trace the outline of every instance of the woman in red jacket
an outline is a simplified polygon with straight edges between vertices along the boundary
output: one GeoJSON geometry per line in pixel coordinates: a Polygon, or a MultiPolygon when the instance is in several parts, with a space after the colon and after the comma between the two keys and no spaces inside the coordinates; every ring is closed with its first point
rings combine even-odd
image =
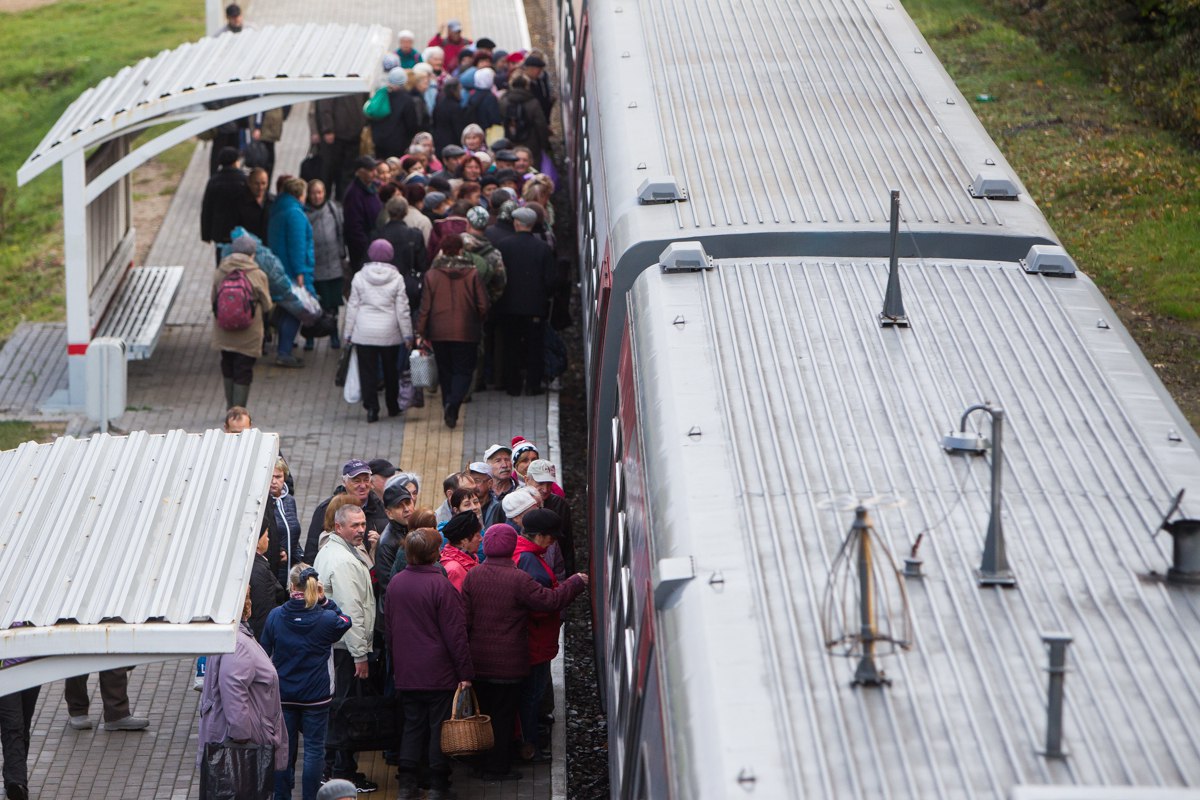
{"type": "Polygon", "coordinates": [[[514,564],[513,553],[519,541],[515,529],[506,523],[489,527],[484,538],[485,561],[467,575],[463,587],[472,660],[476,673],[475,687],[482,712],[491,715],[495,740],[493,749],[484,754],[481,766],[484,780],[502,780],[520,778],[511,768],[511,745],[522,684],[530,671],[530,649],[528,622],[531,613],[556,614],[587,589],[587,576],[581,573],[570,577],[553,589],[548,589],[514,564]]]}
{"type": "MultiPolygon", "coordinates": [[[[452,585],[460,592],[468,572],[479,565],[476,554],[480,545],[482,525],[476,513],[470,510],[457,512],[442,528],[442,534],[446,541],[441,554],[440,563],[452,585]]],[[[456,490],[455,495],[460,492],[473,494],[473,490],[456,490]]]]}

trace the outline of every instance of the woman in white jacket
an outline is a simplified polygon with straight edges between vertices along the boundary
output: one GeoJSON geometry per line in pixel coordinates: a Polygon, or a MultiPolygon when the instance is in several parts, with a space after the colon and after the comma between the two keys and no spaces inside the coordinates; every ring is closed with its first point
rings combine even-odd
{"type": "Polygon", "coordinates": [[[400,415],[398,358],[401,345],[411,348],[413,340],[412,323],[404,282],[399,272],[390,262],[394,255],[392,244],[382,239],[373,241],[368,249],[368,260],[353,279],[347,307],[344,337],[356,347],[363,405],[368,413],[368,422],[376,422],[379,418],[378,384],[381,368],[385,399],[390,417],[400,415]]]}

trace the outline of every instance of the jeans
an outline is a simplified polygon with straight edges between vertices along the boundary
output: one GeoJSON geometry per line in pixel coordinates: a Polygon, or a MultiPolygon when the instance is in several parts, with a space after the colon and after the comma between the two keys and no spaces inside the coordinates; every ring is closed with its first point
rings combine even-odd
{"type": "Polygon", "coordinates": [[[478,346],[477,342],[435,341],[432,345],[438,372],[439,385],[442,392],[444,407],[457,411],[470,390],[475,368],[478,346]]]}
{"type": "Polygon", "coordinates": [[[543,694],[549,681],[551,661],[532,665],[530,673],[522,683],[519,711],[522,733],[522,738],[525,743],[534,745],[538,749],[542,749],[538,734],[539,726],[538,718],[543,694]]]}
{"type": "Polygon", "coordinates": [[[277,355],[281,357],[291,356],[294,344],[294,340],[301,326],[300,319],[281,308],[278,325],[279,331],[279,341],[277,347],[277,355]]]}
{"type": "Polygon", "coordinates": [[[317,708],[292,708],[284,706],[283,711],[289,739],[288,769],[276,773],[275,800],[290,800],[295,782],[295,768],[298,752],[298,733],[303,732],[304,748],[302,787],[302,800],[315,800],[319,789],[325,761],[325,745],[329,714],[328,706],[317,708]]]}

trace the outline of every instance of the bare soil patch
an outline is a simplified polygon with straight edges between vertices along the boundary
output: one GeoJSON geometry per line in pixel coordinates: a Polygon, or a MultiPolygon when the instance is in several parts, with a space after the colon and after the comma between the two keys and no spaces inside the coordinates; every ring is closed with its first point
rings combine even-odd
{"type": "Polygon", "coordinates": [[[156,159],[151,159],[134,171],[132,184],[133,200],[132,208],[133,224],[137,232],[137,239],[134,265],[143,265],[160,229],[177,187],[183,176],[182,172],[156,159]]]}
{"type": "Polygon", "coordinates": [[[0,13],[16,13],[53,4],[59,0],[0,0],[0,13]]]}

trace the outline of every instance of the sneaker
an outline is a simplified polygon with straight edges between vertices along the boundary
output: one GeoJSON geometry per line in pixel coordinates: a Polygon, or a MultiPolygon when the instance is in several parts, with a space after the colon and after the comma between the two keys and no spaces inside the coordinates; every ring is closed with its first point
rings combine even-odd
{"type": "Polygon", "coordinates": [[[205,679],[203,675],[195,676],[192,685],[192,689],[197,692],[202,692],[204,687],[204,681],[205,679]]]}
{"type": "Polygon", "coordinates": [[[130,731],[141,730],[147,728],[149,724],[149,719],[130,715],[113,722],[104,722],[101,726],[101,730],[110,731],[130,731]]]}
{"type": "Polygon", "coordinates": [[[85,730],[93,728],[93,724],[87,715],[83,715],[81,716],[70,716],[68,720],[69,727],[74,730],[85,730]]]}
{"type": "Polygon", "coordinates": [[[356,787],[358,795],[376,792],[379,788],[378,784],[372,781],[363,773],[360,772],[355,774],[352,780],[356,787]]]}
{"type": "Polygon", "coordinates": [[[304,361],[300,358],[293,355],[285,356],[278,354],[274,361],[275,365],[288,368],[300,368],[304,366],[304,361]]]}

